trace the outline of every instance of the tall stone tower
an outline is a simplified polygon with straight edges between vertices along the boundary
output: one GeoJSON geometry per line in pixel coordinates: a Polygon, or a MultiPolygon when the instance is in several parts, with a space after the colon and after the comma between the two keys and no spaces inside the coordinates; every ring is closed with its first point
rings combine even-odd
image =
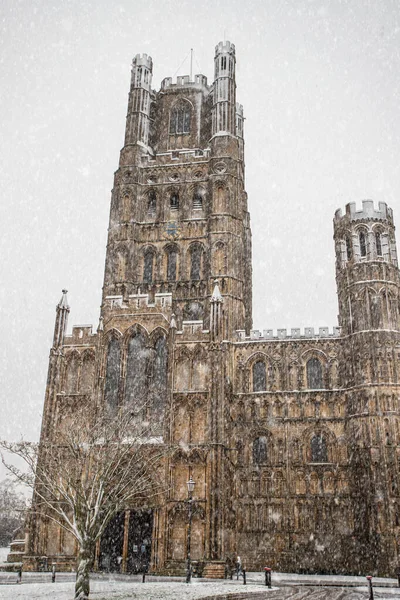
{"type": "Polygon", "coordinates": [[[399,493],[396,471],[396,435],[400,425],[398,407],[400,329],[399,312],[400,284],[392,210],[381,201],[377,210],[370,199],[362,202],[362,209],[357,211],[355,203],[348,204],[344,215],[337,210],[334,221],[334,234],[336,253],[336,275],[339,304],[339,323],[342,329],[342,351],[339,371],[341,386],[346,389],[347,437],[350,453],[351,489],[357,550],[355,556],[365,568],[385,564],[397,542],[392,529],[398,525],[399,493]]]}

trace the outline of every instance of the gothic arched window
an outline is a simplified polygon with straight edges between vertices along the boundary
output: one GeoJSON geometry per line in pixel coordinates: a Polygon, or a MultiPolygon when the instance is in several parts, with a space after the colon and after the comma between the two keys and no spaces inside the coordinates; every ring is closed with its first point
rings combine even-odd
{"type": "Polygon", "coordinates": [[[190,133],[191,111],[191,107],[189,103],[184,101],[178,105],[173,108],[170,114],[170,123],[169,134],[186,134],[190,133]]]}
{"type": "Polygon", "coordinates": [[[193,196],[193,209],[196,210],[201,210],[203,207],[203,199],[202,194],[198,191],[196,191],[193,196]]]}
{"type": "Polygon", "coordinates": [[[202,257],[203,253],[201,246],[196,245],[191,248],[190,256],[191,260],[190,269],[190,280],[200,280],[201,278],[202,257]]]}
{"type": "Polygon", "coordinates": [[[143,402],[146,392],[146,369],[147,365],[146,340],[142,331],[135,331],[129,341],[127,352],[126,375],[124,400],[126,404],[133,404],[139,402],[143,402]]]}
{"type": "Polygon", "coordinates": [[[154,254],[153,250],[150,249],[145,252],[144,256],[143,277],[143,282],[148,283],[152,283],[153,279],[153,270],[154,258],[154,254]]]}
{"type": "Polygon", "coordinates": [[[156,194],[153,190],[149,194],[148,199],[148,203],[147,212],[149,216],[154,216],[156,213],[156,194]]]}
{"type": "Polygon", "coordinates": [[[260,436],[254,440],[253,445],[253,464],[265,464],[267,461],[267,438],[264,436],[260,436]]]}
{"type": "Polygon", "coordinates": [[[313,357],[308,360],[306,365],[307,377],[307,389],[323,389],[323,378],[322,367],[321,363],[317,358],[313,357]]]}
{"type": "Polygon", "coordinates": [[[375,237],[376,251],[377,256],[382,256],[382,245],[381,234],[379,231],[375,233],[375,237]]]}
{"type": "Polygon", "coordinates": [[[162,430],[162,423],[161,421],[167,396],[167,374],[168,350],[167,341],[165,335],[161,335],[157,340],[155,344],[155,350],[153,374],[152,378],[150,379],[151,397],[153,402],[152,409],[152,419],[156,427],[162,430]]]}
{"type": "Polygon", "coordinates": [[[120,345],[119,340],[113,337],[110,340],[108,344],[106,368],[105,387],[105,392],[104,396],[107,409],[111,412],[115,412],[118,405],[118,397],[120,373],[120,345]]]}
{"type": "Polygon", "coordinates": [[[328,463],[328,458],[327,445],[326,440],[322,433],[318,433],[313,436],[311,440],[311,462],[320,463],[328,463]]]}
{"type": "Polygon", "coordinates": [[[169,248],[167,251],[167,280],[170,281],[176,281],[177,267],[177,259],[178,253],[176,248],[169,248]]]}
{"type": "Polygon", "coordinates": [[[260,360],[255,362],[253,366],[252,372],[253,386],[253,392],[266,391],[266,370],[265,361],[260,360]]]}
{"type": "Polygon", "coordinates": [[[365,232],[363,231],[361,231],[359,235],[360,251],[360,256],[362,257],[366,257],[367,253],[366,240],[365,232]]]}

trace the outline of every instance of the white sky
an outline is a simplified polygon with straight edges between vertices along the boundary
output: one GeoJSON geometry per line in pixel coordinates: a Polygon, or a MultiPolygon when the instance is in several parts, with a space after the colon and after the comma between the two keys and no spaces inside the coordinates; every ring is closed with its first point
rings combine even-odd
{"type": "Polygon", "coordinates": [[[132,56],[145,52],[154,58],[153,88],[159,89],[163,77],[189,73],[189,61],[176,73],[192,46],[195,52],[194,71],[213,77],[214,46],[225,37],[237,45],[237,99],[245,106],[246,180],[253,234],[254,327],[261,328],[336,325],[337,302],[335,292],[332,220],[335,209],[364,198],[388,202],[400,221],[400,113],[400,5],[398,0],[248,0],[90,1],[1,0],[0,7],[0,254],[1,258],[0,327],[2,338],[0,353],[0,438],[38,438],[56,306],[64,286],[69,290],[70,324],[92,323],[97,327],[104,264],[110,193],[123,141],[132,56]]]}

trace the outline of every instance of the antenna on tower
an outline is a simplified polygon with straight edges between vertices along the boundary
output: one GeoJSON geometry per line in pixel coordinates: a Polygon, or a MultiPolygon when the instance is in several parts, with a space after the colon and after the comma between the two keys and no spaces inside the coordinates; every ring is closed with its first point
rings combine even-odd
{"type": "Polygon", "coordinates": [[[192,81],[193,64],[193,48],[191,48],[190,53],[191,53],[190,64],[190,81],[192,81]]]}

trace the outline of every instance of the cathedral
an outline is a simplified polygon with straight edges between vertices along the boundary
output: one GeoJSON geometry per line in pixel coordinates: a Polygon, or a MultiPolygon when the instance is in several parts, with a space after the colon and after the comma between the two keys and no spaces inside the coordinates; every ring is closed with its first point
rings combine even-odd
{"type": "MultiPolygon", "coordinates": [[[[112,411],[128,402],[151,399],[151,420],[168,451],[165,468],[169,491],[158,506],[129,506],[110,523],[108,532],[96,547],[95,568],[133,573],[146,560],[150,572],[171,574],[184,572],[188,520],[187,481],[194,480],[191,555],[198,573],[208,577],[223,577],[226,563],[238,554],[248,570],[260,570],[267,565],[275,570],[299,572],[393,574],[400,558],[400,286],[392,210],[383,202],[350,203],[333,216],[339,322],[335,328],[254,330],[252,324],[251,228],[244,182],[244,108],[236,101],[235,46],[226,40],[215,47],[214,80],[210,85],[203,74],[164,79],[158,92],[152,89],[152,58],[144,54],[133,58],[124,143],[112,191],[100,321],[95,333],[90,326],[74,326],[70,335],[66,331],[69,308],[65,291],[58,306],[44,407],[41,443],[57,435],[65,411],[81,404],[99,402],[112,411]]],[[[76,545],[56,524],[30,521],[26,541],[23,568],[36,568],[44,556],[59,569],[75,569],[76,545]]]]}

